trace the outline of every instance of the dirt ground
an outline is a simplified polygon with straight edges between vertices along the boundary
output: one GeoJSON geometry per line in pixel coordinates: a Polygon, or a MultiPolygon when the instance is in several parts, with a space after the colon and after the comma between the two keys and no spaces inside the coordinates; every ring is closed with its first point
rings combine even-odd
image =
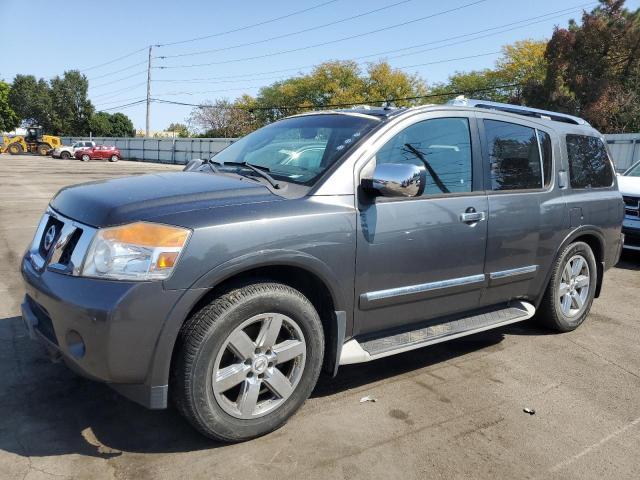
{"type": "Polygon", "coordinates": [[[123,175],[175,169],[180,167],[131,162],[107,163],[0,155],[0,297],[4,300],[0,305],[0,479],[90,478],[95,479],[131,478],[246,479],[286,478],[441,479],[465,478],[484,479],[638,479],[640,472],[640,254],[625,254],[620,264],[607,272],[601,298],[596,301],[588,321],[575,332],[558,335],[540,329],[528,322],[366,364],[342,367],[336,379],[321,379],[311,399],[284,428],[263,438],[237,445],[217,444],[200,436],[173,410],[149,411],[123,398],[105,386],[77,377],[62,364],[51,364],[40,347],[28,338],[18,313],[23,294],[19,269],[20,259],[51,196],[65,185],[123,175]],[[359,403],[366,394],[378,399],[375,403],[359,403]],[[522,412],[525,407],[535,409],[535,416],[522,412]]]}

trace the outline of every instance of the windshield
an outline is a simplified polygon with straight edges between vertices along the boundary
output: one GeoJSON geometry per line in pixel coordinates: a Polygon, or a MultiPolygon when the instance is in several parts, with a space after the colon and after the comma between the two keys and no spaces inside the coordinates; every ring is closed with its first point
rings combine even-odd
{"type": "Polygon", "coordinates": [[[625,176],[640,177],[640,162],[639,162],[634,166],[633,166],[624,174],[625,176]]]}
{"type": "Polygon", "coordinates": [[[375,119],[361,116],[338,114],[321,114],[285,119],[262,128],[242,138],[214,156],[213,162],[244,162],[260,167],[268,168],[271,175],[278,179],[299,184],[310,185],[352,147],[360,138],[373,129],[379,122],[375,119]]]}

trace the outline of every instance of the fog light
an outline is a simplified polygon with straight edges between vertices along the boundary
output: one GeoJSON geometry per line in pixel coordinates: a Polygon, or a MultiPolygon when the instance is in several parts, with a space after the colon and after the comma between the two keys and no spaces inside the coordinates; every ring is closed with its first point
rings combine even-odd
{"type": "Polygon", "coordinates": [[[78,358],[82,358],[85,354],[86,348],[83,340],[80,334],[77,331],[71,330],[66,333],[66,343],[69,351],[73,357],[78,358]]]}

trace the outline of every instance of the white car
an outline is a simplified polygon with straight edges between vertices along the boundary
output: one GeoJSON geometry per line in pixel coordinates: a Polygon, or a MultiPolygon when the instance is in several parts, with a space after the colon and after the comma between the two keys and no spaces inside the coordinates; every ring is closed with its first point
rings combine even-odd
{"type": "Polygon", "coordinates": [[[79,141],[70,146],[62,146],[54,149],[52,153],[52,157],[56,158],[69,159],[74,157],[76,151],[87,148],[92,148],[96,146],[96,143],[92,141],[79,141]]]}
{"type": "Polygon", "coordinates": [[[623,174],[618,177],[618,184],[620,192],[622,193],[625,205],[625,214],[622,231],[625,235],[624,248],[627,249],[640,251],[640,162],[636,162],[623,174]]]}

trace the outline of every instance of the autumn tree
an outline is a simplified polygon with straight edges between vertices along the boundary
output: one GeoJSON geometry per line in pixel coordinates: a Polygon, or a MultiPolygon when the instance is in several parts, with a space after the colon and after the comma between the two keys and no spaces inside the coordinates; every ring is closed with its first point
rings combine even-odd
{"type": "Polygon", "coordinates": [[[245,135],[258,127],[253,116],[252,110],[255,106],[254,100],[248,96],[240,98],[233,102],[227,99],[222,99],[211,102],[206,102],[202,105],[193,109],[189,118],[189,122],[194,125],[202,132],[201,136],[213,138],[233,138],[245,135]]]}
{"type": "Polygon", "coordinates": [[[525,95],[529,104],[582,116],[601,132],[627,132],[640,130],[640,10],[630,12],[624,8],[624,0],[601,0],[601,5],[590,12],[583,12],[581,25],[572,20],[566,28],[556,28],[546,49],[545,56],[548,64],[544,81],[530,86],[525,95]]]}
{"type": "Polygon", "coordinates": [[[190,136],[189,128],[185,124],[179,123],[172,123],[164,130],[167,132],[174,132],[177,137],[182,138],[186,138],[190,136]]]}

